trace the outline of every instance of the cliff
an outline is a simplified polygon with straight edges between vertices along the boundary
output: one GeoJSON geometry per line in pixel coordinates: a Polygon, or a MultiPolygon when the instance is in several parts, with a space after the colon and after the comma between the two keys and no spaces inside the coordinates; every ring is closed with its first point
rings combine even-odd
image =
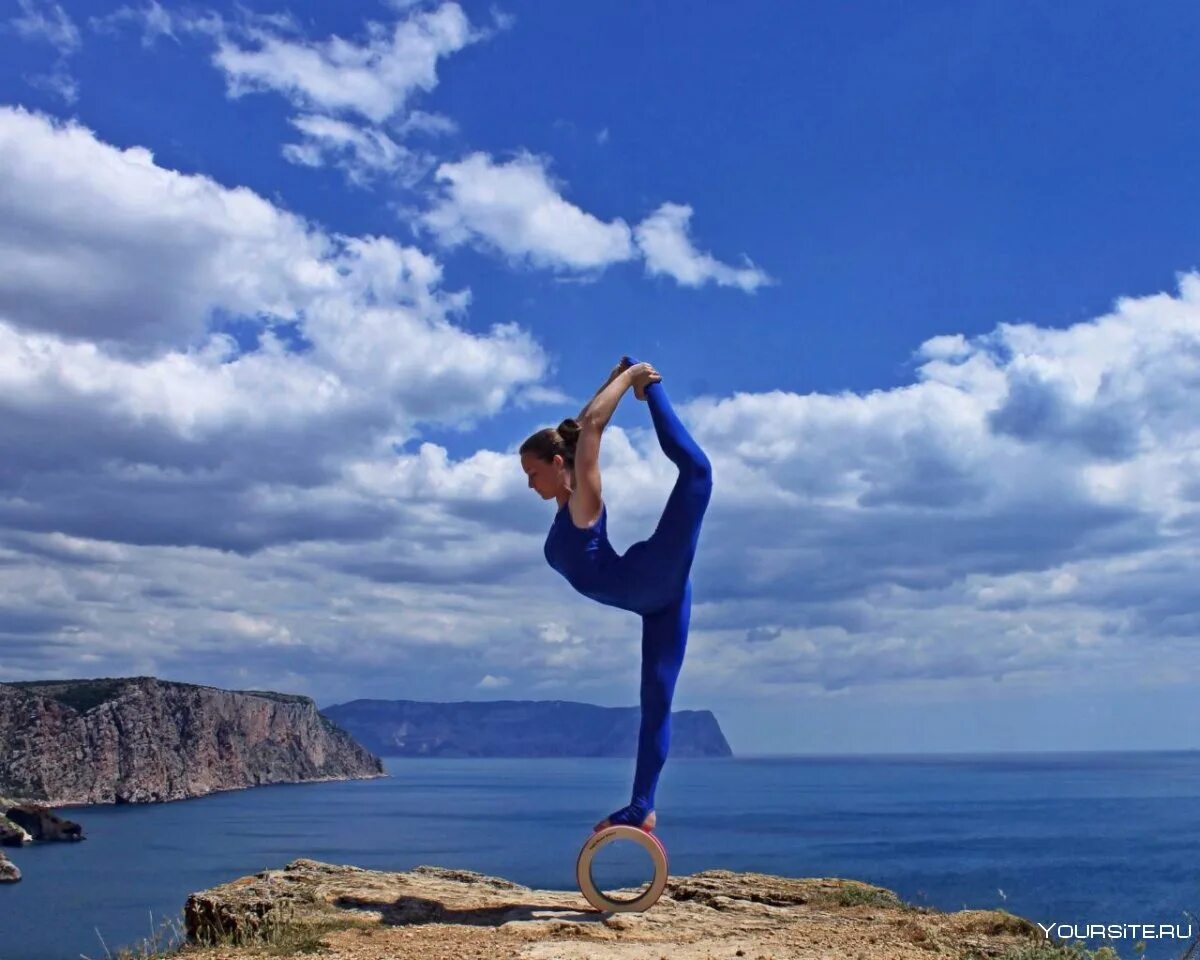
{"type": "Polygon", "coordinates": [[[506,880],[466,871],[426,866],[395,874],[297,859],[281,870],[269,870],[190,896],[184,912],[190,960],[231,960],[261,956],[265,941],[274,955],[301,956],[318,949],[323,956],[345,960],[386,960],[575,958],[585,960],[711,960],[715,958],[766,958],[924,960],[930,957],[1054,957],[1035,924],[1000,911],[962,911],[948,914],[904,904],[889,890],[850,880],[793,878],[715,870],[671,878],[661,899],[646,913],[596,913],[577,891],[534,890],[506,880]]]}
{"type": "MultiPolygon", "coordinates": [[[[322,712],[375,753],[386,756],[465,757],[634,757],[636,753],[640,713],[637,707],[612,708],[565,701],[508,701],[443,703],[400,700],[357,700],[325,708],[322,712]]],[[[710,711],[673,711],[671,758],[728,757],[733,754],[714,716],[710,711]]]]}
{"type": "Polygon", "coordinates": [[[0,684],[0,795],[52,805],[167,801],[257,785],[383,776],[382,763],[317,711],[314,701],[306,697],[257,691],[242,692],[141,677],[92,680],[72,680],[0,684]]]}

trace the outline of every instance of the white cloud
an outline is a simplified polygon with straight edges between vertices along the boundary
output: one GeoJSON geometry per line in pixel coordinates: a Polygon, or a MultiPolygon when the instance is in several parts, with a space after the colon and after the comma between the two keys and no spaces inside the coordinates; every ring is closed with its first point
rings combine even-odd
{"type": "Polygon", "coordinates": [[[56,50],[57,56],[49,71],[23,78],[31,85],[54,94],[70,105],[78,100],[78,84],[67,67],[68,58],[78,52],[82,45],[81,35],[75,23],[59,4],[34,0],[18,0],[22,15],[8,21],[8,26],[24,39],[36,42],[47,42],[56,50]]]}
{"type": "Polygon", "coordinates": [[[622,221],[603,222],[563,198],[540,159],[525,153],[506,163],[496,163],[485,153],[474,153],[458,163],[441,164],[435,177],[443,189],[436,203],[421,220],[443,245],[454,246],[474,240],[511,258],[554,269],[585,271],[602,269],[610,264],[630,259],[634,255],[628,226],[622,221]]]}
{"type": "Polygon", "coordinates": [[[253,92],[275,91],[284,95],[298,108],[332,114],[351,113],[378,125],[402,111],[415,92],[432,90],[436,85],[438,60],[467,46],[483,35],[473,30],[465,13],[457,3],[446,3],[431,11],[418,11],[390,26],[369,22],[366,41],[359,43],[334,36],[324,42],[292,38],[262,27],[248,30],[251,48],[230,36],[220,38],[213,62],[225,73],[229,92],[234,97],[253,92]]]}
{"type": "MultiPolygon", "coordinates": [[[[445,289],[437,260],[385,237],[338,236],[248,190],[163,168],[145,148],[106,145],[83,127],[8,108],[0,115],[0,478],[0,677],[38,677],[84,662],[96,673],[146,672],[239,686],[250,676],[308,678],[328,697],[394,690],[419,670],[424,696],[453,699],[466,684],[544,694],[590,690],[609,700],[636,700],[637,629],[628,616],[582,600],[546,568],[540,549],[550,515],[526,488],[511,448],[456,455],[420,436],[427,423],[460,428],[507,408],[566,402],[564,392],[544,382],[548,359],[530,335],[511,323],[472,334],[461,322],[470,295],[445,289]]],[[[1178,294],[1122,299],[1110,314],[1060,330],[1005,324],[983,338],[949,333],[921,344],[914,383],[859,395],[769,393],[699,398],[681,411],[716,464],[717,487],[699,553],[687,683],[694,698],[885,685],[923,689],[981,681],[1053,685],[1064,677],[1160,677],[1171,664],[1193,679],[1200,516],[1200,276],[1184,276],[1178,294]]],[[[349,177],[410,176],[417,159],[400,137],[446,131],[445,119],[408,110],[415,92],[430,88],[454,31],[427,30],[423,46],[374,27],[364,43],[305,41],[288,18],[258,19],[256,48],[244,49],[212,18],[191,24],[235,52],[234,87],[279,90],[304,108],[292,160],[341,166],[349,177]],[[388,118],[389,127],[354,125],[348,116],[388,118]]],[[[471,242],[539,267],[588,275],[633,258],[687,286],[713,282],[751,291],[769,280],[754,265],[729,266],[696,249],[688,233],[690,207],[666,203],[636,228],[589,213],[529,154],[503,164],[480,152],[439,168],[439,191],[424,224],[446,246],[471,242]]],[[[652,530],[674,476],[649,430],[609,429],[604,446],[605,491],[618,550],[652,530]]],[[[160,16],[157,36],[184,28],[160,16]]]]}
{"type": "Polygon", "coordinates": [[[293,118],[291,122],[303,135],[303,143],[286,145],[283,149],[283,156],[292,162],[311,167],[320,167],[330,163],[344,172],[349,182],[358,187],[368,187],[383,175],[403,185],[412,186],[436,164],[432,158],[415,152],[398,143],[380,128],[360,126],[325,116],[306,115],[293,118]]]}
{"type": "Polygon", "coordinates": [[[688,225],[693,212],[690,206],[671,203],[665,203],[636,227],[634,233],[638,247],[645,258],[647,274],[653,275],[667,274],[684,286],[697,287],[709,282],[714,282],[721,286],[735,286],[747,292],[752,292],[762,285],[772,282],[765,273],[751,264],[737,268],[721,263],[708,254],[698,252],[691,243],[688,225]]]}
{"type": "Polygon", "coordinates": [[[75,337],[137,345],[196,342],[204,334],[207,317],[214,310],[291,319],[314,294],[337,285],[334,257],[337,242],[247,190],[228,189],[205,177],[183,175],[156,165],[150,152],[138,146],[120,150],[97,140],[89,130],[74,124],[60,124],[18,109],[0,108],[0,160],[7,173],[0,185],[0,290],[10,322],[75,337]]]}
{"type": "Polygon", "coordinates": [[[407,114],[403,121],[392,126],[396,133],[400,137],[416,134],[431,136],[451,134],[458,130],[458,125],[451,119],[442,115],[418,110],[414,110],[407,114]]]}
{"type": "Polygon", "coordinates": [[[8,22],[21,38],[29,40],[42,40],[51,44],[62,57],[77,52],[81,46],[81,37],[78,28],[70,17],[59,4],[34,0],[17,0],[22,14],[8,22]]]}
{"type": "Polygon", "coordinates": [[[524,153],[505,163],[497,163],[489,154],[477,152],[458,162],[441,164],[435,176],[439,186],[420,222],[446,247],[471,243],[519,262],[567,273],[595,274],[611,265],[644,256],[648,275],[667,274],[683,285],[696,287],[711,281],[751,292],[771,280],[753,265],[735,269],[693,249],[686,230],[692,208],[667,203],[632,231],[620,217],[606,223],[563,197],[562,186],[552,180],[543,159],[524,153]]]}
{"type": "Polygon", "coordinates": [[[58,65],[51,72],[31,75],[24,78],[29,84],[35,88],[44,90],[57,96],[68,104],[73,104],[78,100],[79,90],[78,82],[63,65],[58,65]]]}
{"type": "Polygon", "coordinates": [[[436,136],[454,132],[458,128],[450,118],[408,107],[415,94],[436,88],[438,61],[489,35],[473,28],[459,5],[446,2],[434,10],[398,8],[406,17],[389,26],[368,21],[365,41],[358,43],[335,36],[322,42],[306,39],[290,16],[272,18],[243,12],[239,21],[180,19],[182,28],[211,34],[218,45],[212,62],[224,72],[230,96],[239,97],[251,92],[277,92],[306,112],[290,120],[304,139],[283,147],[283,156],[291,162],[314,168],[332,166],[342,171],[350,184],[364,189],[383,179],[403,187],[411,187],[437,163],[432,157],[404,146],[400,141],[413,136],[436,136]]]}
{"type": "Polygon", "coordinates": [[[155,0],[149,0],[144,7],[123,6],[104,16],[91,18],[90,24],[93,29],[101,33],[114,33],[121,24],[132,23],[142,28],[141,44],[145,49],[152,49],[162,37],[168,37],[179,44],[177,32],[192,29],[193,21],[187,17],[181,17],[165,8],[155,0]]]}
{"type": "Polygon", "coordinates": [[[0,188],[0,323],[0,522],[14,528],[136,543],[204,543],[249,551],[271,542],[343,532],[358,538],[390,512],[336,486],[344,464],[362,457],[391,456],[391,446],[414,436],[419,424],[461,425],[497,412],[523,389],[541,382],[547,359],[527,334],[511,323],[473,334],[455,324],[469,297],[441,289],[441,266],[421,252],[385,238],[332,236],[248,191],[162,169],[144,149],[117,150],[82,128],[9,108],[0,112],[0,161],[10,173],[0,188]],[[249,342],[240,347],[219,324],[235,316],[249,342]],[[37,476],[39,494],[16,496],[37,476]]]}
{"type": "MultiPolygon", "coordinates": [[[[864,394],[742,394],[698,399],[679,410],[714,462],[716,487],[693,576],[695,599],[686,677],[691,702],[718,706],[726,696],[768,700],[797,691],[978,689],[984,683],[1031,691],[1137,678],[1146,684],[1197,680],[1193,646],[1200,623],[1192,598],[1200,557],[1200,415],[1193,401],[1200,378],[1200,277],[1186,276],[1178,294],[1122,300],[1110,314],[1061,330],[1005,325],[984,337],[927,341],[913,384],[864,394]]],[[[101,672],[120,673],[136,662],[152,672],[227,683],[231,650],[252,675],[275,676],[271,643],[286,644],[290,667],[333,699],[393,692],[421,669],[422,696],[447,700],[507,679],[514,694],[635,703],[638,632],[632,617],[582,600],[546,567],[540,551],[550,513],[526,488],[512,449],[455,457],[433,442],[394,456],[349,449],[318,432],[300,439],[284,418],[311,419],[302,388],[259,416],[284,422],[282,445],[268,446],[249,409],[222,423],[251,437],[224,446],[216,433],[199,431],[171,469],[139,463],[129,452],[153,447],[172,434],[150,410],[119,433],[56,410],[65,437],[44,450],[15,438],[5,411],[0,600],[0,656],[9,677],[37,676],[87,650],[101,672]],[[303,479],[293,443],[326,460],[324,471],[303,479]],[[124,471],[95,467],[117,451],[125,452],[124,471]],[[244,550],[244,557],[186,545],[198,542],[244,550]]],[[[603,453],[611,538],[619,551],[652,530],[674,477],[648,423],[632,433],[610,426],[603,453]]],[[[29,404],[44,373],[16,383],[10,370],[0,395],[29,404]]],[[[144,394],[136,375],[124,372],[129,398],[144,394]]],[[[37,370],[36,350],[12,365],[37,370]]],[[[116,400],[100,397],[79,408],[112,407],[116,400]]]]}

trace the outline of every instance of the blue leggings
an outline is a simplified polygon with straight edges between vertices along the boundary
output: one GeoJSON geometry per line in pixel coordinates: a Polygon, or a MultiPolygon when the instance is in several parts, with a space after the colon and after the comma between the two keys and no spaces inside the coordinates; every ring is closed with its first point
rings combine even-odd
{"type": "Polygon", "coordinates": [[[712,470],[709,460],[675,414],[661,383],[652,383],[645,390],[655,430],[663,452],[680,470],[657,527],[649,539],[632,545],[622,559],[645,574],[638,579],[646,585],[631,608],[642,615],[641,719],[637,760],[631,803],[607,818],[612,823],[639,826],[654,807],[656,786],[669,749],[671,702],[685,653],[691,606],[691,585],[689,574],[698,541],[702,520],[712,492],[712,470]]]}

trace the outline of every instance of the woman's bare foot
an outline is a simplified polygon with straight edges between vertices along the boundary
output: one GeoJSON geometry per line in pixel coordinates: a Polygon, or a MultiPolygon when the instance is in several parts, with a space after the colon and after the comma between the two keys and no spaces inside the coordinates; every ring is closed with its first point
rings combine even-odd
{"type": "MultiPolygon", "coordinates": [[[[640,829],[650,833],[656,825],[656,812],[651,810],[640,825],[640,829]]],[[[607,818],[594,826],[593,831],[597,832],[610,826],[610,822],[607,818]]]]}

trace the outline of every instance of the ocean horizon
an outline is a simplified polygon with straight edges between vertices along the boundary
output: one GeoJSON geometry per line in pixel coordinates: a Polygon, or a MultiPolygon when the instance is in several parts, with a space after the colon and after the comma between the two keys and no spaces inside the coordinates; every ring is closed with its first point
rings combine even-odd
{"type": "MultiPolygon", "coordinates": [[[[1200,905],[1200,838],[1193,829],[1200,814],[1200,750],[979,753],[753,755],[668,761],[658,795],[659,828],[675,876],[713,869],[856,879],[886,887],[910,903],[944,910],[1000,908],[1045,925],[1182,924],[1200,905]]],[[[633,759],[384,758],[388,778],[251,788],[163,804],[71,807],[68,817],[81,823],[89,839],[79,844],[40,844],[8,851],[25,879],[0,888],[0,960],[96,959],[150,936],[152,925],[181,914],[188,894],[303,857],[382,870],[406,870],[422,864],[473,870],[538,888],[575,890],[573,862],[594,821],[626,802],[633,759]]],[[[641,884],[646,864],[617,856],[603,868],[605,884],[641,884]]],[[[1178,956],[1171,943],[1151,941],[1144,955],[1151,960],[1178,956]]],[[[1135,956],[1131,942],[1114,944],[1124,958],[1135,956]]]]}

